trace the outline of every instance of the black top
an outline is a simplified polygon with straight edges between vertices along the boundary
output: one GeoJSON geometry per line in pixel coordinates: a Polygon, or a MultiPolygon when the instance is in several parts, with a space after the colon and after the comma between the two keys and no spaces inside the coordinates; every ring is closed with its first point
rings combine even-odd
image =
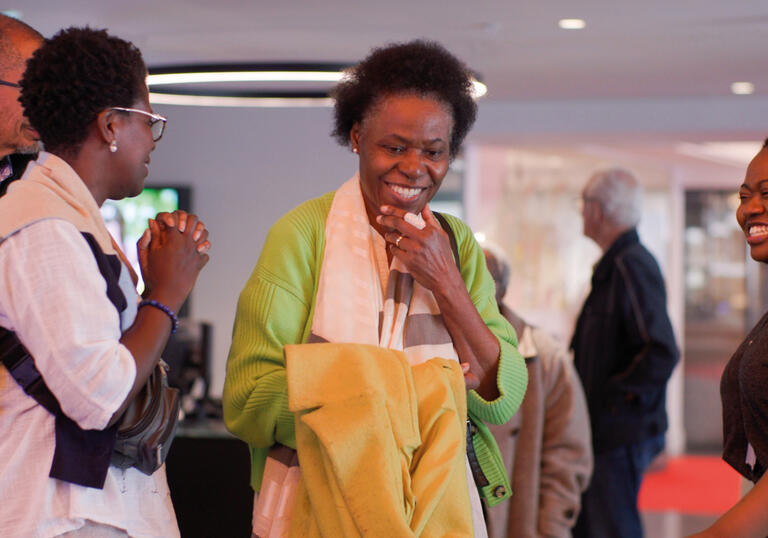
{"type": "Polygon", "coordinates": [[[639,442],[664,432],[667,427],[665,403],[666,384],[679,356],[672,327],[667,313],[665,287],[659,267],[651,254],[639,241],[636,230],[630,229],[618,237],[595,266],[592,279],[592,288],[579,315],[571,344],[574,354],[574,364],[580,376],[588,403],[595,451],[599,452],[639,442]]]}
{"type": "Polygon", "coordinates": [[[724,440],[723,459],[747,479],[757,482],[764,472],[768,463],[768,383],[768,314],[767,312],[750,332],[731,358],[723,373],[720,386],[723,412],[723,428],[724,440]],[[757,462],[752,466],[746,462],[748,442],[753,447],[757,462]]]}

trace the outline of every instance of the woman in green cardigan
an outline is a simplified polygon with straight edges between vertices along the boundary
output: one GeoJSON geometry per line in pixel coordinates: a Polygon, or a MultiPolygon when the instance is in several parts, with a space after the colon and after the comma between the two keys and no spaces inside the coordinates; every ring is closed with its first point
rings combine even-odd
{"type": "Polygon", "coordinates": [[[294,414],[288,409],[284,345],[327,341],[368,343],[366,329],[373,326],[379,346],[404,350],[414,364],[431,356],[456,357],[462,366],[468,391],[467,406],[475,439],[469,451],[474,466],[477,489],[470,486],[476,535],[485,535],[477,492],[492,504],[510,495],[508,480],[483,422],[502,424],[512,416],[523,398],[527,381],[526,366],[517,351],[514,331],[496,307],[494,283],[486,268],[483,254],[465,223],[448,216],[445,231],[427,205],[437,191],[476,116],[470,73],[457,59],[436,43],[416,41],[375,50],[335,88],[335,138],[359,156],[359,171],[337,191],[306,202],[282,217],[270,230],[258,263],[239,298],[224,390],[224,415],[228,428],[252,447],[252,486],[259,491],[268,449],[277,445],[295,448],[294,414]],[[408,289],[409,298],[402,299],[403,289],[408,289]]]}

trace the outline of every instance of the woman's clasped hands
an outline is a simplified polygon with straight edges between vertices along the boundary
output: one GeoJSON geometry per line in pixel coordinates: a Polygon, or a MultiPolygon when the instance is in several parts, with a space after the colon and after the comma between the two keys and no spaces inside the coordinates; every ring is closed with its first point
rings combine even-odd
{"type": "Polygon", "coordinates": [[[144,297],[152,295],[175,311],[179,309],[192,289],[199,273],[209,260],[208,252],[210,248],[209,233],[204,224],[196,215],[178,210],[171,213],[165,212],[158,214],[155,219],[150,219],[148,228],[137,243],[141,270],[145,285],[144,297]]]}

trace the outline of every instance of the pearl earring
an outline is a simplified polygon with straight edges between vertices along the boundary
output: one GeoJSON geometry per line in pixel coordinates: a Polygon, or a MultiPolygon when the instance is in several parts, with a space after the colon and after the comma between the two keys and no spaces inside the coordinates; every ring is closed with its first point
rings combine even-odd
{"type": "Polygon", "coordinates": [[[357,147],[353,147],[352,150],[353,152],[357,154],[358,152],[359,154],[358,149],[357,147]]]}
{"type": "Polygon", "coordinates": [[[109,150],[112,154],[113,153],[117,152],[118,148],[116,141],[117,140],[112,140],[110,144],[109,145],[109,150]]]}

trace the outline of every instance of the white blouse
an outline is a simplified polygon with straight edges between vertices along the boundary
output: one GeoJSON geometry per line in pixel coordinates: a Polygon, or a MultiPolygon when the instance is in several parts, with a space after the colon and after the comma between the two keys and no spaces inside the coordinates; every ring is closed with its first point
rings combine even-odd
{"type": "MultiPolygon", "coordinates": [[[[66,414],[83,429],[103,429],[129,392],[136,374],[135,363],[128,349],[119,342],[121,332],[132,324],[136,314],[137,295],[127,269],[122,267],[120,285],[129,306],[120,316],[106,294],[106,282],[99,271],[89,246],[76,228],[64,220],[50,219],[37,222],[12,235],[0,244],[0,326],[13,330],[35,359],[36,366],[66,414]]],[[[163,467],[150,477],[132,468],[125,470],[110,466],[103,490],[89,488],[49,478],[49,474],[55,446],[53,415],[24,393],[4,367],[0,369],[0,535],[48,538],[79,528],[88,520],[117,527],[136,537],[173,537],[179,534],[163,467]]]]}

